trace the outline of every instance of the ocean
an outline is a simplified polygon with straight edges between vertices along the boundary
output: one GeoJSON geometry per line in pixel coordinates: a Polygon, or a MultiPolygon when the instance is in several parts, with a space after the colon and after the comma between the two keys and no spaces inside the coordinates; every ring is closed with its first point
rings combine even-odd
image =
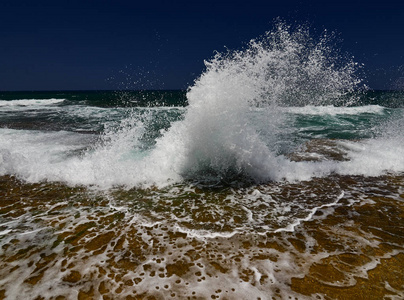
{"type": "Polygon", "coordinates": [[[0,299],[404,299],[404,91],[375,91],[365,87],[357,74],[361,66],[351,58],[336,53],[325,34],[315,42],[302,27],[293,33],[288,26],[280,24],[277,29],[251,42],[242,50],[219,53],[206,62],[206,69],[187,90],[62,91],[0,92],[0,299]]]}

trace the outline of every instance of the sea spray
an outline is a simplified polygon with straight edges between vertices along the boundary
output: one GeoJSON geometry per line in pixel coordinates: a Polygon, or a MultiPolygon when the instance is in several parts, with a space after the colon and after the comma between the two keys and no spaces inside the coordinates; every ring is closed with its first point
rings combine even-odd
{"type": "MultiPolygon", "coordinates": [[[[66,182],[70,184],[88,184],[108,188],[115,185],[125,185],[129,187],[144,185],[154,185],[161,186],[185,180],[209,182],[258,182],[287,179],[304,179],[329,173],[336,170],[335,166],[292,162],[284,156],[294,150],[296,130],[293,119],[285,107],[307,106],[342,105],[350,104],[356,100],[355,91],[361,84],[355,73],[359,67],[352,59],[343,57],[333,47],[332,34],[324,32],[317,40],[311,37],[307,27],[299,26],[295,30],[283,23],[278,23],[273,30],[268,32],[258,39],[251,40],[244,49],[215,54],[213,58],[205,62],[207,68],[188,90],[187,95],[188,105],[185,110],[173,107],[151,107],[105,108],[87,107],[80,109],[69,99],[65,105],[57,106],[57,102],[47,102],[40,107],[51,108],[54,120],[63,115],[62,121],[72,126],[66,119],[70,118],[76,122],[85,118],[93,118],[92,124],[103,130],[98,143],[88,146],[80,145],[73,149],[78,155],[72,156],[61,148],[51,157],[34,151],[28,152],[24,151],[23,141],[15,140],[6,152],[15,158],[2,166],[3,174],[15,174],[24,179],[32,181],[50,180],[66,182]],[[25,159],[14,159],[22,155],[25,159]]],[[[45,143],[44,148],[54,147],[45,143]]],[[[87,141],[78,135],[76,139],[87,141]]]]}
{"type": "Polygon", "coordinates": [[[257,181],[281,179],[283,159],[278,152],[278,137],[289,128],[284,112],[278,108],[285,106],[294,106],[335,104],[342,105],[351,103],[355,101],[354,93],[362,81],[354,75],[360,66],[351,59],[343,60],[341,55],[334,54],[331,35],[326,32],[316,42],[309,34],[309,29],[301,25],[294,31],[283,23],[278,23],[273,31],[268,32],[259,39],[251,40],[245,49],[216,54],[211,60],[205,62],[206,70],[189,89],[187,95],[189,104],[184,120],[173,125],[167,134],[158,141],[155,152],[160,159],[163,151],[172,163],[172,170],[186,178],[228,180],[239,176],[257,181]],[[257,108],[262,108],[260,122],[254,122],[253,111],[257,108]]]}
{"type": "MultiPolygon", "coordinates": [[[[401,172],[404,168],[404,163],[395,157],[402,152],[402,110],[373,105],[357,107],[352,106],[360,97],[361,82],[355,72],[361,68],[352,59],[333,50],[332,35],[325,32],[317,39],[312,38],[307,27],[301,26],[294,29],[280,22],[275,28],[258,39],[250,41],[244,49],[219,53],[206,63],[206,69],[187,91],[187,107],[133,107],[101,108],[73,102],[31,104],[45,109],[26,110],[22,107],[19,117],[28,121],[16,123],[18,128],[30,125],[33,119],[46,128],[64,128],[64,124],[77,128],[67,135],[65,131],[42,132],[1,129],[4,135],[1,151],[1,175],[10,174],[31,182],[45,181],[59,181],[74,185],[94,185],[106,190],[115,186],[135,187],[154,186],[161,187],[184,181],[199,182],[210,184],[222,183],[241,184],[284,180],[293,181],[327,176],[333,173],[348,175],[378,175],[390,170],[401,172]],[[329,143],[319,141],[313,153],[307,153],[305,144],[313,139],[326,139],[331,138],[356,140],[345,144],[335,143],[335,152],[349,161],[339,161],[326,154],[329,143]],[[398,125],[380,126],[381,120],[387,119],[393,111],[398,125]],[[89,118],[92,122],[76,125],[71,125],[89,118]],[[291,157],[316,158],[299,161],[291,157]],[[28,146],[25,140],[27,134],[32,140],[28,146]],[[67,136],[76,142],[71,146],[67,136]],[[80,134],[89,129],[88,135],[80,134]],[[53,120],[60,120],[57,124],[52,124],[53,120]]],[[[3,105],[0,111],[4,117],[11,113],[10,106],[3,105]]],[[[12,106],[13,113],[19,114],[18,106],[12,106]]]]}

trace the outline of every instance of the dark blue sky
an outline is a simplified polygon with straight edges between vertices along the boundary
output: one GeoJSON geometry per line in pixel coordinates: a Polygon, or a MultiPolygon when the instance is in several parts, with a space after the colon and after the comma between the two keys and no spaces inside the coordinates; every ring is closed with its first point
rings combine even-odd
{"type": "Polygon", "coordinates": [[[178,89],[188,87],[204,68],[203,60],[211,58],[215,50],[224,52],[224,46],[233,49],[240,48],[251,39],[259,36],[271,29],[275,18],[279,17],[289,23],[307,23],[320,33],[324,29],[337,32],[342,40],[340,47],[354,56],[356,61],[365,64],[366,81],[372,89],[392,89],[397,81],[404,77],[404,1],[310,1],[296,0],[270,1],[252,0],[240,2],[236,1],[151,1],[94,0],[48,1],[35,1],[3,0],[0,4],[0,90],[42,90],[148,88],[178,89]]]}

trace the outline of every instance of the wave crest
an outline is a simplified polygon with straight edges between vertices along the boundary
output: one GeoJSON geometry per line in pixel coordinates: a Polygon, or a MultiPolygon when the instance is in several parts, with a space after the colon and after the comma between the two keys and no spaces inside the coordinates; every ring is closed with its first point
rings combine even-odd
{"type": "Polygon", "coordinates": [[[361,80],[355,75],[360,66],[351,59],[345,60],[332,46],[333,35],[326,32],[316,41],[310,36],[308,27],[300,26],[294,31],[281,21],[276,25],[275,30],[267,32],[262,38],[249,41],[246,49],[217,54],[210,60],[205,62],[206,70],[189,89],[187,95],[189,106],[184,120],[174,125],[170,130],[158,143],[157,152],[161,153],[171,148],[172,153],[167,153],[169,160],[175,162],[175,171],[183,176],[200,178],[204,176],[222,178],[233,176],[245,175],[256,180],[278,179],[280,158],[277,154],[278,137],[285,129],[285,112],[278,108],[285,106],[324,105],[341,105],[355,101],[354,93],[359,88],[361,80]],[[257,106],[266,108],[260,112],[265,115],[257,119],[252,112],[252,108],[257,106]]]}

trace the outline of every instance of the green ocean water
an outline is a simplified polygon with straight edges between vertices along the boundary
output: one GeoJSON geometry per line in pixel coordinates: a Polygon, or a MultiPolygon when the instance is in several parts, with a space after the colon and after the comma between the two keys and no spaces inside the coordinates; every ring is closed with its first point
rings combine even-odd
{"type": "MultiPolygon", "coordinates": [[[[72,91],[20,92],[0,92],[1,109],[0,114],[0,126],[4,128],[20,128],[46,130],[62,130],[82,132],[102,133],[105,128],[105,124],[113,122],[117,124],[130,115],[135,119],[141,120],[145,114],[155,108],[154,119],[148,126],[149,135],[154,138],[158,136],[161,129],[168,129],[172,122],[182,119],[188,103],[186,96],[186,91],[179,90],[175,91],[155,90],[157,91],[72,91]],[[51,106],[33,105],[39,101],[50,101],[51,106]],[[58,103],[52,104],[53,99],[58,103]]],[[[343,139],[369,138],[379,134],[375,128],[380,124],[396,116],[400,117],[404,101],[404,93],[399,91],[368,91],[344,96],[348,99],[355,97],[355,101],[347,107],[374,107],[362,113],[338,112],[338,106],[324,108],[330,110],[321,112],[321,109],[297,113],[290,111],[289,116],[291,125],[294,129],[294,136],[284,136],[280,143],[300,139],[324,138],[343,139]]],[[[228,105],[232,105],[231,101],[228,105]]]]}

